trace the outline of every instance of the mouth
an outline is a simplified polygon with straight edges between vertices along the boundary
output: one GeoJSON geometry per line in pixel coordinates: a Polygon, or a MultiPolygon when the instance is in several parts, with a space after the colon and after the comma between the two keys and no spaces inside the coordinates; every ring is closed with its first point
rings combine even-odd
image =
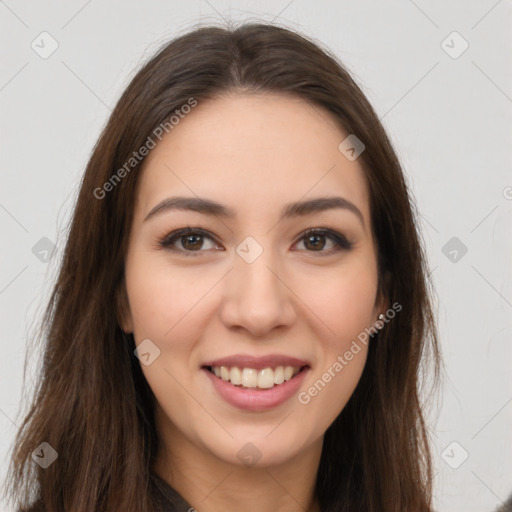
{"type": "Polygon", "coordinates": [[[309,369],[309,365],[298,366],[281,365],[274,367],[269,366],[261,369],[248,367],[228,366],[203,366],[202,368],[208,371],[220,380],[227,382],[238,388],[260,390],[268,390],[279,387],[291,380],[296,378],[301,373],[309,369]]]}

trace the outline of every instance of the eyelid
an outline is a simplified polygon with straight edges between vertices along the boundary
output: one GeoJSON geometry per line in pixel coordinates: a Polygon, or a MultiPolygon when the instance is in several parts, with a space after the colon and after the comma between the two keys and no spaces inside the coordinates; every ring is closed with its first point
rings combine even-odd
{"type": "Polygon", "coordinates": [[[175,230],[165,236],[159,243],[162,248],[171,252],[185,255],[186,256],[195,256],[207,251],[202,250],[192,251],[187,251],[180,249],[176,249],[171,246],[172,244],[188,234],[196,234],[206,238],[210,238],[216,245],[219,245],[217,238],[207,230],[200,227],[192,227],[188,226],[186,227],[175,230]]]}
{"type": "MultiPolygon", "coordinates": [[[[323,236],[334,241],[335,247],[326,251],[322,250],[316,251],[304,251],[310,253],[317,254],[320,256],[326,256],[343,251],[348,251],[354,248],[355,243],[351,241],[343,234],[333,229],[329,228],[318,227],[316,228],[309,228],[303,231],[298,235],[296,240],[293,245],[295,245],[303,240],[308,236],[314,235],[323,236]]],[[[199,235],[205,238],[209,238],[217,245],[221,245],[216,236],[204,228],[187,226],[173,231],[160,240],[159,245],[164,249],[174,253],[181,254],[185,256],[197,256],[206,251],[200,249],[196,251],[189,251],[173,248],[172,244],[188,234],[195,235],[199,235]]]]}
{"type": "Polygon", "coordinates": [[[353,248],[355,244],[351,241],[343,234],[335,230],[328,228],[324,228],[320,227],[318,228],[309,228],[298,235],[297,242],[301,241],[309,235],[317,235],[324,236],[327,238],[329,238],[335,242],[337,248],[333,251],[308,251],[306,252],[316,253],[314,252],[331,254],[333,252],[338,252],[342,250],[349,250],[353,248]]]}

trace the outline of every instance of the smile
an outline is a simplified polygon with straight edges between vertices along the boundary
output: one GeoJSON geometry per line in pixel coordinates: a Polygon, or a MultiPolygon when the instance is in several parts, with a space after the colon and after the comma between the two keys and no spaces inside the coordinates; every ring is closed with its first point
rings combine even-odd
{"type": "Polygon", "coordinates": [[[297,366],[278,366],[274,369],[270,367],[265,368],[260,370],[248,367],[242,368],[235,366],[230,368],[225,366],[211,366],[206,368],[217,377],[236,386],[246,388],[269,389],[288,381],[300,372],[302,368],[297,366]]]}
{"type": "Polygon", "coordinates": [[[307,365],[302,367],[283,366],[273,369],[269,367],[258,370],[253,368],[225,367],[202,367],[202,372],[207,378],[214,393],[224,401],[238,409],[254,412],[265,411],[283,405],[299,392],[302,385],[311,368],[307,365]],[[236,383],[240,378],[241,384],[235,384],[230,380],[232,377],[236,383]],[[220,372],[220,376],[215,375],[215,368],[220,372]],[[244,382],[250,385],[245,387],[244,382]],[[267,387],[259,387],[260,384],[267,387]]]}

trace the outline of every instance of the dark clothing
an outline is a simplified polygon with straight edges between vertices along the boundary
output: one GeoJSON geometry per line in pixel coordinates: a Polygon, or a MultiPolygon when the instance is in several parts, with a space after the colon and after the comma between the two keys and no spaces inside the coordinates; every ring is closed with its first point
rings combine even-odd
{"type": "Polygon", "coordinates": [[[151,476],[152,492],[152,496],[155,507],[155,512],[196,512],[196,510],[187,503],[179,493],[175,490],[166,482],[153,472],[151,476]]]}
{"type": "MultiPolygon", "coordinates": [[[[151,498],[154,505],[154,512],[198,512],[185,501],[178,492],[174,490],[171,486],[154,473],[151,473],[151,498]]],[[[27,509],[19,509],[19,512],[46,512],[46,508],[39,500],[27,509]]]]}

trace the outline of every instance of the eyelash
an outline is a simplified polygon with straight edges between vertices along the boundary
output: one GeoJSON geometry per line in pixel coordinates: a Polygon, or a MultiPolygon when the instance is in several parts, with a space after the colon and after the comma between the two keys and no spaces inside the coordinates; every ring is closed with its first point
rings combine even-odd
{"type": "MultiPolygon", "coordinates": [[[[209,238],[214,242],[217,243],[214,237],[207,231],[199,227],[195,228],[187,227],[172,232],[162,239],[159,243],[162,248],[169,251],[182,254],[186,256],[190,256],[194,257],[205,251],[200,249],[196,251],[190,251],[177,249],[171,246],[178,240],[188,235],[197,235],[209,238]]],[[[330,229],[324,228],[315,228],[307,230],[300,235],[299,242],[310,236],[325,236],[333,241],[337,247],[327,251],[322,250],[318,251],[310,251],[306,250],[306,252],[318,253],[322,256],[322,253],[332,254],[344,250],[348,251],[353,248],[354,243],[349,241],[342,235],[330,229]]]]}

